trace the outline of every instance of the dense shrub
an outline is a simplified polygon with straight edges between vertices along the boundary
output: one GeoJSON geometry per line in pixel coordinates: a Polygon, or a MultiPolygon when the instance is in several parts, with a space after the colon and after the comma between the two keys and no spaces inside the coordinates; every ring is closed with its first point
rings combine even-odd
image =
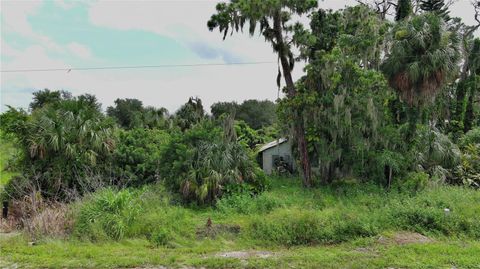
{"type": "Polygon", "coordinates": [[[130,186],[138,186],[156,181],[160,178],[159,172],[161,147],[168,142],[169,136],[165,131],[144,129],[134,129],[127,131],[120,131],[117,146],[113,154],[114,169],[116,176],[121,181],[130,186]]]}
{"type": "Polygon", "coordinates": [[[480,144],[480,127],[478,127],[473,129],[468,132],[460,139],[460,143],[459,143],[461,147],[465,147],[472,144],[480,144]]]}
{"type": "Polygon", "coordinates": [[[226,134],[222,139],[222,131],[207,120],[181,133],[174,134],[162,152],[160,173],[167,187],[175,193],[180,193],[186,202],[196,201],[198,203],[214,203],[222,194],[227,185],[245,183],[255,187],[257,192],[263,190],[265,178],[262,172],[249,155],[247,150],[234,140],[229,140],[226,134]]]}
{"type": "Polygon", "coordinates": [[[277,121],[276,108],[276,104],[268,100],[258,101],[260,100],[245,100],[243,103],[239,104],[235,102],[219,102],[212,104],[211,109],[212,116],[217,119],[221,118],[222,115],[227,114],[232,114],[235,116],[235,120],[242,122],[244,122],[249,126],[255,130],[274,125],[277,121]]]}
{"type": "Polygon", "coordinates": [[[409,192],[413,192],[425,189],[429,183],[430,178],[428,174],[424,172],[409,172],[402,181],[398,183],[398,186],[401,190],[409,192]]]}
{"type": "Polygon", "coordinates": [[[480,128],[475,128],[464,135],[460,140],[460,145],[462,153],[461,156],[461,163],[456,169],[454,173],[456,177],[454,183],[463,184],[477,188],[480,188],[480,128]]]}
{"type": "Polygon", "coordinates": [[[115,106],[111,106],[107,108],[107,115],[115,119],[118,124],[124,129],[145,128],[160,128],[165,127],[168,122],[166,118],[168,111],[164,108],[144,107],[142,102],[137,99],[115,99],[115,106]]]}
{"type": "Polygon", "coordinates": [[[104,117],[100,110],[100,105],[92,95],[85,95],[76,97],[45,104],[34,110],[28,117],[20,116],[3,130],[9,134],[14,135],[21,151],[22,158],[18,169],[23,175],[17,179],[27,181],[20,184],[15,179],[10,181],[11,186],[5,189],[15,190],[9,196],[20,197],[31,190],[19,188],[31,186],[40,191],[44,197],[55,199],[66,199],[71,192],[81,193],[91,190],[95,186],[87,186],[85,178],[104,174],[107,165],[110,161],[111,154],[115,146],[114,122],[104,117]]]}

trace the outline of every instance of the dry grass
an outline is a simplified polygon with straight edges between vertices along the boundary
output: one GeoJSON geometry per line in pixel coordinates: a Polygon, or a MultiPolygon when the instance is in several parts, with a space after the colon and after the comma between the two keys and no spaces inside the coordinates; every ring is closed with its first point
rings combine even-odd
{"type": "Polygon", "coordinates": [[[43,237],[62,238],[66,238],[71,231],[73,226],[73,220],[70,215],[68,205],[56,202],[52,202],[48,203],[43,200],[38,192],[32,192],[31,194],[26,196],[20,200],[13,200],[9,208],[9,215],[7,219],[0,222],[0,229],[5,232],[9,232],[22,229],[29,235],[32,240],[36,240],[43,237]]]}

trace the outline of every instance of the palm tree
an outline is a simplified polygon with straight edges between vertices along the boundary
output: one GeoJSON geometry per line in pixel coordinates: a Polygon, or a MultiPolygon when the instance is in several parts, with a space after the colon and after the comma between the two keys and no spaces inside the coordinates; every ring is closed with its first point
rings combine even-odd
{"type": "Polygon", "coordinates": [[[409,136],[414,134],[418,107],[426,102],[433,100],[435,96],[439,91],[457,72],[458,68],[457,64],[460,58],[459,45],[459,39],[456,32],[449,30],[444,20],[440,17],[431,13],[427,13],[401,21],[393,28],[393,40],[390,52],[387,57],[382,66],[382,70],[387,77],[391,86],[399,93],[401,98],[411,107],[410,120],[410,129],[409,136]]]}
{"type": "MultiPolygon", "coordinates": [[[[295,61],[292,44],[296,44],[292,35],[295,29],[302,28],[300,23],[296,24],[292,24],[292,17],[304,15],[317,7],[317,0],[311,0],[281,1],[275,0],[231,0],[227,3],[223,2],[218,3],[216,7],[217,13],[212,15],[207,24],[210,32],[217,28],[223,35],[224,40],[228,33],[238,32],[243,31],[244,26],[248,24],[250,36],[258,32],[262,34],[267,42],[271,44],[274,51],[277,55],[279,64],[278,68],[277,85],[279,88],[282,75],[285,82],[285,91],[288,98],[292,99],[298,94],[292,72],[294,67],[295,61]]],[[[294,136],[297,141],[297,145],[303,174],[303,183],[305,187],[312,187],[312,174],[308,150],[308,142],[305,136],[305,125],[302,115],[301,109],[296,109],[293,113],[294,118],[293,123],[294,136]]]]}

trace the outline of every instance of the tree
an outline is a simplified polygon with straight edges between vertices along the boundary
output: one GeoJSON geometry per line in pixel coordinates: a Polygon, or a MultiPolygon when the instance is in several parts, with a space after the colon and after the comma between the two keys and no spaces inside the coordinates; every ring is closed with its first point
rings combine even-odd
{"type": "MultiPolygon", "coordinates": [[[[468,70],[470,74],[465,83],[464,87],[468,89],[468,99],[461,101],[466,101],[465,110],[463,118],[464,133],[465,133],[471,130],[474,123],[475,118],[474,111],[474,100],[476,95],[479,91],[480,85],[478,85],[478,76],[480,76],[480,39],[476,38],[473,42],[472,48],[469,55],[468,60],[468,70]]],[[[462,104],[461,108],[465,107],[462,104]]]]}
{"type": "MultiPolygon", "coordinates": [[[[235,0],[228,3],[219,3],[216,7],[217,13],[212,16],[207,25],[211,31],[218,28],[225,39],[230,30],[238,32],[243,29],[245,23],[249,22],[249,33],[253,36],[258,26],[260,32],[271,45],[278,56],[281,67],[281,72],[279,66],[279,74],[277,78],[277,85],[280,85],[280,78],[282,74],[286,85],[286,93],[289,98],[293,98],[297,94],[297,90],[292,75],[295,60],[293,54],[291,45],[293,41],[288,36],[295,28],[288,23],[293,15],[301,15],[307,13],[317,6],[317,0],[235,0]]],[[[312,175],[305,136],[305,131],[300,110],[295,113],[294,135],[297,141],[298,150],[300,154],[300,161],[303,173],[303,183],[306,188],[312,185],[311,179],[312,175]]],[[[298,23],[296,26],[301,27],[298,23]]]]}
{"type": "Polygon", "coordinates": [[[463,122],[463,131],[466,132],[471,129],[474,117],[474,102],[475,96],[478,91],[477,86],[477,80],[476,76],[480,74],[480,40],[477,38],[474,39],[474,33],[480,26],[480,2],[471,2],[475,12],[474,18],[476,25],[468,26],[462,23],[459,28],[460,28],[462,35],[462,41],[463,63],[459,81],[456,88],[456,98],[454,122],[458,125],[463,122]]]}
{"type": "Polygon", "coordinates": [[[204,118],[205,114],[202,103],[201,99],[197,97],[190,97],[187,103],[182,106],[175,114],[175,121],[182,131],[189,129],[194,125],[200,122],[204,118]]]}
{"type": "Polygon", "coordinates": [[[411,0],[398,0],[398,2],[396,8],[396,12],[395,19],[396,21],[400,21],[406,18],[412,14],[413,10],[411,0]]]}
{"type": "Polygon", "coordinates": [[[402,98],[410,107],[409,119],[410,123],[410,130],[407,136],[410,137],[415,133],[415,127],[418,115],[418,107],[434,99],[435,96],[445,84],[451,80],[458,70],[457,64],[460,56],[459,51],[459,40],[456,32],[449,30],[443,20],[434,14],[426,13],[398,23],[393,30],[394,39],[392,43],[392,48],[382,66],[383,71],[387,77],[392,88],[396,89],[402,98]]]}
{"type": "Polygon", "coordinates": [[[213,117],[217,119],[218,119],[224,114],[232,114],[232,115],[236,114],[237,110],[238,110],[239,104],[235,102],[218,102],[211,105],[211,112],[213,117]]]}
{"type": "Polygon", "coordinates": [[[258,101],[260,100],[249,99],[251,100],[245,100],[243,103],[239,104],[235,102],[219,102],[212,105],[211,108],[212,115],[216,118],[219,119],[222,114],[229,114],[234,115],[235,120],[245,121],[249,126],[256,130],[269,126],[273,125],[276,121],[276,104],[268,100],[258,101]]]}
{"type": "Polygon", "coordinates": [[[114,107],[111,106],[107,108],[107,115],[116,119],[117,123],[123,128],[128,129],[136,128],[141,126],[141,115],[143,112],[143,102],[137,99],[132,99],[126,98],[128,99],[117,99],[114,101],[115,105],[114,107]]]}
{"type": "Polygon", "coordinates": [[[446,5],[444,0],[421,0],[419,5],[420,9],[426,12],[432,12],[446,20],[450,20],[448,6],[446,5]]]}
{"type": "Polygon", "coordinates": [[[51,91],[48,89],[43,89],[45,90],[40,90],[33,93],[33,99],[29,106],[30,109],[33,110],[40,108],[48,104],[56,103],[62,100],[67,100],[72,98],[71,93],[70,93],[66,91],[51,91]]]}

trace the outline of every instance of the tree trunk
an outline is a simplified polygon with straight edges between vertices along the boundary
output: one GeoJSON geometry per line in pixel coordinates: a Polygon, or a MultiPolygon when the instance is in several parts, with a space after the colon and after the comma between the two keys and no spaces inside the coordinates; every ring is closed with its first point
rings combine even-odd
{"type": "Polygon", "coordinates": [[[461,78],[461,80],[458,85],[457,88],[456,95],[455,114],[455,120],[459,121],[460,123],[462,120],[462,116],[464,111],[464,107],[466,92],[466,82],[464,78],[461,78]]]}
{"type": "MultiPolygon", "coordinates": [[[[275,32],[276,46],[282,68],[284,80],[285,80],[287,91],[287,97],[291,98],[295,97],[297,93],[295,85],[292,77],[290,65],[287,55],[288,53],[282,32],[281,18],[280,9],[274,16],[274,24],[273,28],[275,32]]],[[[294,134],[297,140],[297,145],[300,157],[300,162],[302,167],[303,177],[303,183],[304,187],[311,187],[312,183],[312,175],[309,157],[308,154],[307,142],[305,136],[304,122],[301,111],[294,111],[294,134]]]]}
{"type": "MultiPolygon", "coordinates": [[[[407,142],[411,142],[414,137],[417,130],[416,125],[418,121],[419,111],[418,107],[414,106],[410,106],[408,109],[408,128],[406,136],[406,140],[407,142]]],[[[413,142],[412,144],[409,145],[413,145],[413,142]]]]}
{"type": "MultiPolygon", "coordinates": [[[[463,125],[464,127],[464,133],[465,133],[471,130],[472,128],[473,121],[475,120],[474,117],[473,105],[475,92],[477,90],[476,88],[476,84],[474,81],[474,85],[470,87],[470,91],[467,103],[466,108],[463,125]]],[[[473,78],[476,80],[476,77],[473,78]]]]}

